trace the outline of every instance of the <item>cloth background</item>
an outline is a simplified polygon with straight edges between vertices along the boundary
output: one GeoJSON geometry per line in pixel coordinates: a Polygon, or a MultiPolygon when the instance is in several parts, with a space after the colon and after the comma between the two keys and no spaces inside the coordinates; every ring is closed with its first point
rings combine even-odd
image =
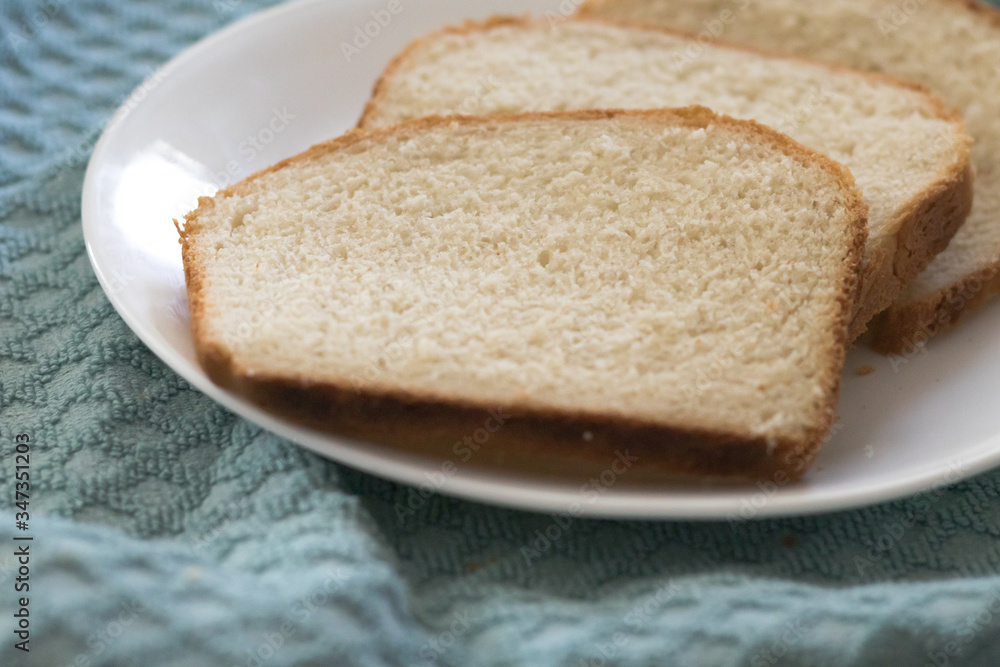
{"type": "Polygon", "coordinates": [[[810,665],[953,665],[995,667],[1000,658],[1000,470],[909,500],[819,517],[738,523],[626,522],[576,519],[547,543],[542,537],[554,518],[434,496],[402,521],[393,508],[407,501],[410,489],[331,463],[237,418],[190,387],[150,353],[115,313],[88,264],[81,233],[80,200],[83,173],[93,143],[118,104],[156,67],[201,37],[269,3],[265,0],[12,1],[0,3],[0,445],[3,487],[0,503],[0,665],[317,665],[810,665]],[[15,433],[32,435],[30,655],[14,650],[13,461],[15,433]]]}

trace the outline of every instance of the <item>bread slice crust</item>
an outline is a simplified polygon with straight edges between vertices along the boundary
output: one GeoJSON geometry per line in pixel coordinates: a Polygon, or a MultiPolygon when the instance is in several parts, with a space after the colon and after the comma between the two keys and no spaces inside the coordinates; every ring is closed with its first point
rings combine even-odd
{"type": "MultiPolygon", "coordinates": [[[[856,303],[849,334],[849,341],[853,342],[865,332],[870,321],[893,302],[902,292],[904,287],[943,250],[968,216],[972,206],[974,173],[971,165],[969,147],[972,139],[967,134],[959,158],[944,168],[934,181],[907,202],[898,216],[889,224],[888,229],[895,230],[881,247],[869,247],[867,261],[863,264],[861,280],[862,292],[856,303]]],[[[547,24],[529,16],[495,16],[484,21],[471,20],[455,26],[449,26],[413,41],[390,62],[374,86],[372,95],[356,127],[363,129],[369,128],[385,99],[392,80],[417,52],[427,44],[446,35],[469,35],[502,27],[541,29],[547,24]]],[[[815,62],[793,56],[778,55],[750,47],[716,44],[720,48],[805,64],[835,72],[848,73],[871,81],[921,93],[938,118],[964,130],[964,122],[960,114],[922,85],[882,74],[859,72],[843,67],[815,62]]],[[[661,34],[684,39],[695,39],[695,35],[672,29],[583,16],[578,18],[565,18],[565,22],[588,23],[661,34]]]]}
{"type": "Polygon", "coordinates": [[[849,172],[840,165],[757,123],[732,119],[699,107],[645,111],[599,110],[565,112],[537,112],[499,117],[429,117],[374,131],[355,130],[263,170],[209,198],[201,197],[198,208],[186,215],[183,230],[179,225],[193,334],[198,361],[215,383],[296,421],[321,430],[408,448],[437,456],[446,456],[445,446],[480,427],[489,410],[500,408],[512,417],[489,441],[490,458],[514,457],[541,465],[565,457],[601,464],[623,449],[640,458],[639,466],[665,474],[790,479],[799,477],[808,467],[833,422],[847,338],[847,327],[857,285],[857,274],[867,234],[867,207],[849,172]],[[214,307],[204,266],[207,259],[195,243],[201,225],[199,217],[214,208],[217,200],[251,192],[256,180],[269,173],[368,141],[407,136],[443,125],[483,126],[551,119],[568,122],[621,118],[639,118],[662,124],[698,128],[724,126],[757,142],[766,142],[801,163],[826,170],[849,197],[850,243],[836,280],[840,317],[822,354],[824,373],[819,379],[825,407],[821,419],[800,441],[728,432],[693,424],[666,423],[618,414],[555,409],[534,405],[528,400],[512,400],[503,405],[481,403],[461,395],[408,391],[401,387],[371,382],[359,387],[331,381],[317,381],[301,374],[266,375],[249,371],[207,324],[214,307]]]}
{"type": "MultiPolygon", "coordinates": [[[[876,350],[887,355],[909,353],[935,335],[959,323],[965,315],[987,304],[1000,294],[1000,252],[984,265],[970,266],[967,274],[948,285],[911,299],[900,299],[873,320],[870,326],[873,332],[872,343],[876,350]]],[[[968,11],[998,30],[996,39],[1000,40],[1000,9],[972,0],[936,0],[968,11]]],[[[596,19],[602,16],[599,8],[616,4],[619,0],[585,0],[578,10],[578,17],[596,19]]],[[[969,188],[968,202],[955,202],[971,210],[973,201],[971,173],[964,178],[970,182],[958,186],[969,188]]],[[[753,46],[740,42],[739,47],[754,50],[753,46]]],[[[935,252],[928,260],[933,259],[935,252]]]]}
{"type": "MultiPolygon", "coordinates": [[[[911,302],[896,305],[880,315],[873,327],[873,347],[884,355],[897,355],[911,352],[935,335],[961,322],[964,316],[984,306],[1000,295],[1000,254],[989,265],[974,271],[952,284],[911,302]]],[[[1000,10],[973,0],[944,0],[964,7],[992,25],[1000,32],[1000,10]]]]}
{"type": "Polygon", "coordinates": [[[879,352],[888,356],[908,354],[925,345],[930,338],[962,321],[964,317],[993,300],[1000,292],[1000,258],[995,264],[968,275],[952,285],[938,290],[927,296],[903,307],[890,309],[880,314],[872,324],[872,345],[879,352]]]}

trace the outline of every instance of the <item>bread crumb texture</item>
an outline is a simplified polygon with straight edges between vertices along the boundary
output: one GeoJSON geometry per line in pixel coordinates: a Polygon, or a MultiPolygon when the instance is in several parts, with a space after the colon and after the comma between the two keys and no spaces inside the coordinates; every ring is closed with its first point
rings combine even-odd
{"type": "Polygon", "coordinates": [[[705,22],[728,17],[721,37],[727,41],[743,43],[868,71],[885,72],[926,85],[961,112],[973,138],[972,161],[977,171],[972,212],[946,249],[910,285],[894,308],[903,309],[1000,262],[1000,81],[1000,12],[983,4],[958,0],[924,0],[900,13],[898,4],[861,0],[755,0],[749,2],[725,0],[598,0],[586,3],[581,13],[618,20],[666,26],[696,32],[705,31],[705,22]]]}
{"type": "Polygon", "coordinates": [[[236,374],[302,378],[371,392],[400,391],[431,398],[628,418],[652,424],[800,440],[826,427],[839,375],[851,286],[863,237],[863,203],[838,166],[742,124],[710,122],[702,128],[664,112],[573,120],[541,116],[515,121],[435,121],[357,137],[329,151],[321,147],[219,195],[188,217],[185,260],[198,276],[196,320],[199,343],[224,350],[236,374]]]}
{"type": "Polygon", "coordinates": [[[434,114],[465,113],[485,114],[608,108],[649,109],[700,104],[732,117],[755,120],[775,129],[849,167],[870,206],[870,238],[895,235],[899,217],[919,193],[940,178],[942,171],[961,159],[966,143],[963,126],[946,117],[922,92],[828,67],[707,45],[670,34],[585,21],[556,23],[515,23],[467,32],[448,32],[417,43],[395,72],[389,72],[373,111],[365,120],[366,126],[383,126],[434,114]]]}

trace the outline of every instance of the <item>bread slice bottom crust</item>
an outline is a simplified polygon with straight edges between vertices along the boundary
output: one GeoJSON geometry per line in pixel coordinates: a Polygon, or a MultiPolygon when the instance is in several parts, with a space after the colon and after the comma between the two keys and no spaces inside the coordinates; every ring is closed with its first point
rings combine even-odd
{"type": "Polygon", "coordinates": [[[840,317],[834,324],[823,376],[815,381],[824,394],[824,407],[815,424],[793,440],[657,423],[610,414],[599,415],[520,404],[515,399],[503,405],[477,403],[461,396],[429,398],[400,389],[389,390],[376,386],[357,388],[334,382],[315,381],[289,373],[280,377],[249,371],[233,358],[231,350],[207,332],[208,283],[194,239],[199,231],[198,215],[213,208],[215,199],[202,197],[196,210],[188,214],[180,232],[196,356],[214,383],[244,396],[269,411],[324,432],[381,443],[447,460],[456,442],[482,428],[490,410],[500,409],[511,416],[483,447],[483,462],[535,470],[567,468],[567,462],[579,462],[578,469],[598,470],[609,466],[620,452],[637,458],[636,466],[659,478],[685,476],[766,479],[780,484],[799,478],[810,466],[833,423],[846,347],[848,326],[856,295],[859,268],[867,236],[867,206],[845,167],[758,123],[733,119],[700,107],[644,111],[604,110],[532,113],[498,117],[430,117],[370,132],[356,130],[276,164],[219,193],[215,197],[238,196],[250,190],[255,179],[289,165],[352,146],[363,140],[451,124],[490,125],[548,118],[572,121],[640,117],[692,128],[720,125],[779,147],[784,152],[829,172],[848,195],[847,211],[849,243],[835,280],[840,317]]]}
{"type": "Polygon", "coordinates": [[[960,282],[939,290],[916,301],[884,311],[872,323],[872,345],[880,353],[890,356],[910,353],[926,344],[928,340],[937,334],[959,323],[964,317],[1000,295],[1000,258],[996,263],[966,277],[960,282]]]}
{"type": "Polygon", "coordinates": [[[243,395],[270,412],[322,432],[380,444],[444,462],[457,460],[456,451],[466,452],[475,447],[469,462],[479,469],[560,476],[597,475],[623,456],[629,461],[629,481],[667,481],[692,477],[773,481],[780,484],[800,478],[813,461],[835,416],[831,407],[825,428],[818,428],[802,442],[751,438],[738,434],[665,427],[632,421],[561,412],[547,412],[515,406],[432,401],[402,394],[379,394],[363,392],[328,383],[309,383],[284,378],[260,376],[249,378],[224,363],[215,365],[203,363],[215,383],[243,395]],[[485,429],[490,435],[483,443],[471,439],[485,429]],[[457,446],[465,440],[465,449],[457,446]]]}

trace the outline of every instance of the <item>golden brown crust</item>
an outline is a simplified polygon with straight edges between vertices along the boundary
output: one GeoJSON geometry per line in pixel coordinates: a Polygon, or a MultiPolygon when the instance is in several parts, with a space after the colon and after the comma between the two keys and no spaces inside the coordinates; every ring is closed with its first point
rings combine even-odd
{"type": "Polygon", "coordinates": [[[599,12],[599,8],[605,5],[612,4],[606,0],[585,0],[578,8],[575,16],[583,18],[597,17],[601,16],[599,12]]]}
{"type": "Polygon", "coordinates": [[[849,339],[852,343],[865,332],[870,324],[874,330],[882,320],[876,317],[885,308],[876,308],[873,304],[883,304],[897,299],[907,285],[930,264],[934,257],[944,250],[965,221],[972,208],[974,197],[974,171],[971,164],[951,164],[945,175],[938,179],[922,200],[911,202],[900,216],[901,222],[895,241],[893,258],[886,258],[882,266],[883,276],[865,276],[864,285],[882,291],[880,295],[860,299],[852,322],[849,339]]]}
{"type": "Polygon", "coordinates": [[[960,5],[994,24],[996,27],[1000,28],[1000,9],[990,5],[972,0],[944,0],[948,2],[956,3],[960,5]]]}
{"type": "MultiPolygon", "coordinates": [[[[494,458],[511,454],[543,465],[562,455],[597,464],[613,456],[616,449],[628,448],[640,458],[639,466],[669,474],[696,474],[701,476],[784,477],[794,479],[804,473],[833,422],[845,352],[848,323],[857,285],[857,277],[867,233],[867,207],[849,172],[837,163],[762,125],[721,116],[699,106],[681,109],[537,112],[508,116],[476,117],[430,117],[371,132],[353,131],[257,173],[217,194],[218,199],[245,193],[265,174],[358,144],[408,136],[435,127],[451,125],[478,126],[548,120],[566,122],[622,118],[634,118],[694,128],[724,126],[757,142],[769,142],[774,148],[807,166],[822,168],[835,178],[845,196],[851,220],[850,243],[841,267],[839,292],[834,306],[839,314],[827,349],[816,351],[826,357],[826,370],[821,380],[825,395],[825,409],[818,424],[798,441],[772,440],[757,436],[667,425],[613,415],[543,408],[513,401],[501,407],[514,417],[490,443],[494,458]],[[588,441],[581,438],[584,431],[591,432],[588,441]]],[[[332,382],[316,382],[305,376],[274,377],[252,373],[240,365],[222,342],[213,337],[207,325],[209,302],[202,263],[209,261],[196,247],[200,215],[214,207],[215,199],[202,198],[197,209],[188,214],[181,237],[193,332],[198,360],[214,382],[244,395],[266,408],[317,428],[386,443],[438,452],[441,443],[450,444],[481,425],[485,411],[499,406],[473,402],[462,396],[429,396],[373,384],[358,388],[332,382]]]]}
{"type": "MultiPolygon", "coordinates": [[[[965,315],[984,305],[1000,294],[1000,255],[986,266],[977,269],[956,282],[913,301],[898,303],[880,315],[872,324],[874,335],[872,341],[874,348],[882,354],[893,355],[909,353],[935,335],[959,323],[965,315]]],[[[1000,9],[974,0],[943,0],[961,6],[993,24],[1000,31],[1000,9]]]]}
{"type": "Polygon", "coordinates": [[[608,465],[620,451],[637,458],[635,469],[647,472],[646,477],[687,475],[770,479],[780,473],[793,480],[807,469],[819,447],[823,433],[811,434],[806,442],[776,441],[718,432],[670,428],[637,421],[505,405],[474,404],[457,398],[446,403],[393,393],[374,394],[327,383],[307,383],[282,378],[256,377],[250,379],[215,365],[211,378],[221,385],[246,396],[259,405],[292,420],[323,431],[406,449],[411,453],[448,459],[455,457],[455,444],[483,429],[491,414],[499,416],[503,426],[490,433],[488,443],[476,456],[476,466],[498,469],[514,468],[534,472],[562,465],[593,473],[608,465]]]}
{"type": "MultiPolygon", "coordinates": [[[[896,303],[870,322],[875,348],[885,354],[898,354],[910,351],[938,332],[958,323],[962,314],[982,306],[1000,291],[996,276],[1000,271],[1000,256],[985,267],[977,267],[961,280],[913,301],[896,303]]],[[[923,269],[912,272],[923,264],[924,269],[943,248],[962,224],[956,221],[960,211],[972,206],[971,171],[957,173],[953,170],[941,186],[953,185],[952,191],[941,190],[937,202],[929,201],[921,207],[925,217],[912,219],[909,235],[915,238],[925,237],[937,242],[921,251],[916,243],[904,239],[902,245],[907,254],[896,258],[896,276],[904,285],[923,269]],[[935,208],[940,212],[940,226],[935,234],[935,208]],[[913,261],[906,265],[901,264],[912,257],[913,261]]],[[[946,4],[957,5],[1000,29],[1000,9],[975,0],[941,0],[946,4]]],[[[578,9],[578,16],[598,16],[600,6],[611,4],[616,0],[588,0],[578,9]]],[[[852,327],[852,339],[863,333],[865,327],[852,327]]]]}
{"type": "Polygon", "coordinates": [[[879,352],[886,355],[906,354],[923,345],[931,337],[959,323],[964,316],[1000,295],[1000,257],[996,262],[965,277],[960,281],[938,290],[927,296],[899,307],[894,307],[882,313],[872,325],[874,336],[872,340],[873,347],[879,352]]]}
{"type": "MultiPolygon", "coordinates": [[[[945,2],[959,5],[973,12],[979,14],[1000,28],[1000,9],[975,0],[942,0],[945,2]]],[[[585,0],[578,9],[576,16],[580,17],[599,16],[598,9],[602,6],[613,4],[618,0],[585,0]]]]}
{"type": "MultiPolygon", "coordinates": [[[[545,28],[545,23],[528,15],[517,16],[497,15],[482,21],[468,20],[458,25],[449,26],[415,39],[390,61],[374,85],[372,94],[356,126],[360,129],[366,129],[375,111],[384,98],[388,81],[406,62],[412,53],[420,49],[426,43],[447,35],[467,35],[477,32],[485,32],[498,27],[545,28]]],[[[865,78],[879,83],[922,93],[934,115],[941,119],[965,126],[961,113],[921,84],[882,73],[865,72],[838,65],[809,60],[798,56],[782,54],[745,44],[736,44],[713,39],[713,46],[733,51],[739,51],[769,58],[795,62],[865,78]]],[[[622,21],[584,14],[585,3],[574,17],[566,17],[561,22],[589,23],[667,35],[683,39],[698,41],[698,36],[686,31],[660,26],[622,21]]]]}
{"type": "MultiPolygon", "coordinates": [[[[939,178],[909,201],[889,229],[896,239],[889,249],[869,248],[868,259],[861,276],[861,295],[856,303],[847,340],[853,342],[864,333],[870,321],[898,297],[906,283],[926,267],[947,244],[963,223],[971,207],[971,188],[970,139],[961,115],[922,85],[883,74],[860,72],[842,67],[774,53],[752,47],[715,42],[719,48],[752,53],[765,57],[792,61],[865,78],[875,82],[921,93],[931,115],[957,126],[965,140],[957,160],[945,168],[939,178]]],[[[447,27],[413,41],[391,61],[375,84],[372,95],[358,123],[358,128],[367,128],[387,94],[388,83],[413,55],[427,43],[446,35],[467,35],[506,26],[525,28],[546,28],[544,23],[529,16],[495,16],[484,21],[467,21],[460,25],[447,27]]],[[[586,16],[578,18],[566,18],[566,22],[590,23],[668,35],[685,39],[695,39],[690,33],[657,26],[636,24],[586,16]]]]}
{"type": "Polygon", "coordinates": [[[445,35],[460,34],[469,34],[473,32],[483,31],[502,26],[516,26],[527,27],[533,25],[534,21],[529,15],[513,16],[497,15],[482,21],[468,20],[459,25],[447,26],[436,31],[415,39],[393,58],[380,75],[373,87],[372,93],[356,126],[359,129],[368,129],[369,121],[385,95],[386,84],[388,80],[407,60],[412,52],[416,51],[426,43],[445,35]]]}
{"type": "MultiPolygon", "coordinates": [[[[642,110],[632,109],[594,109],[563,111],[537,111],[489,116],[427,116],[391,126],[367,130],[355,129],[333,139],[315,145],[296,155],[256,172],[243,180],[217,192],[214,197],[199,197],[199,207],[185,215],[186,226],[180,233],[182,244],[191,230],[188,225],[196,221],[202,211],[214,206],[216,199],[245,194],[257,179],[291,165],[318,158],[335,151],[344,149],[364,141],[375,142],[388,137],[402,138],[436,126],[457,124],[469,126],[524,122],[534,120],[556,119],[570,121],[601,120],[619,118],[635,118],[656,119],[694,128],[705,128],[712,124],[727,127],[737,132],[764,138],[786,155],[800,161],[803,165],[822,168],[835,177],[844,189],[857,190],[855,179],[848,169],[828,157],[798,143],[786,135],[756,121],[736,119],[699,105],[692,105],[685,107],[642,110]]],[[[867,218],[868,206],[861,201],[863,217],[867,218]]]]}

